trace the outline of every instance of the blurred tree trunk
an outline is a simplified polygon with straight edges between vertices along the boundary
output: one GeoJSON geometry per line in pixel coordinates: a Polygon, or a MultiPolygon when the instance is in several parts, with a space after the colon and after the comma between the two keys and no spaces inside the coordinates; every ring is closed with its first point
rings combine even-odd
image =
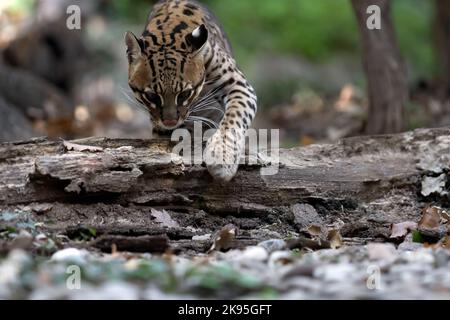
{"type": "Polygon", "coordinates": [[[22,112],[8,102],[0,95],[0,142],[26,140],[38,135],[36,131],[33,128],[32,124],[22,112]]]}
{"type": "Polygon", "coordinates": [[[434,23],[436,49],[441,73],[440,76],[439,94],[440,98],[445,99],[450,95],[450,0],[435,0],[435,25],[434,23]]]}
{"type": "Polygon", "coordinates": [[[46,135],[52,137],[72,137],[75,129],[73,118],[73,105],[60,89],[56,87],[51,83],[28,71],[6,65],[0,60],[0,141],[13,141],[27,139],[37,135],[46,135]]]}
{"type": "Polygon", "coordinates": [[[356,16],[361,37],[363,53],[363,62],[368,84],[369,108],[368,120],[365,131],[369,134],[379,134],[401,132],[404,128],[404,107],[408,97],[407,75],[406,66],[402,58],[397,44],[393,22],[391,18],[390,6],[390,0],[352,0],[353,8],[356,16]],[[381,30],[370,30],[367,26],[367,21],[370,16],[367,12],[367,8],[372,5],[376,5],[380,7],[381,11],[381,30]]]}

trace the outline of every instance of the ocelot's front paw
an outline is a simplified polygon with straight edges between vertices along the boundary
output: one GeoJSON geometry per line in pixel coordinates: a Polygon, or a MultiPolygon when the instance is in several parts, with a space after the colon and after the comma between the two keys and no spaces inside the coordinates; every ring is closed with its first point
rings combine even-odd
{"type": "Polygon", "coordinates": [[[208,140],[204,154],[204,159],[208,170],[215,180],[224,182],[228,182],[235,176],[237,172],[242,151],[242,144],[239,136],[232,132],[223,133],[219,130],[208,140]]]}

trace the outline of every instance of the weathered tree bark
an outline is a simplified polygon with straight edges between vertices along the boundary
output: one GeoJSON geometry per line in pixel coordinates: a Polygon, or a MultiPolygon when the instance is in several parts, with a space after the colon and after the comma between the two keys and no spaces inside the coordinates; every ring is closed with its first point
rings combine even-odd
{"type": "Polygon", "coordinates": [[[390,12],[391,4],[391,0],[352,0],[353,8],[356,16],[361,37],[363,56],[363,62],[367,80],[369,101],[369,111],[366,129],[366,133],[371,134],[380,134],[401,132],[404,128],[404,109],[408,96],[407,75],[406,66],[401,56],[397,43],[395,35],[395,30],[390,12]],[[381,10],[381,29],[370,30],[367,26],[368,17],[367,8],[372,5],[377,5],[381,10]]]}
{"type": "Polygon", "coordinates": [[[441,99],[445,99],[449,97],[450,93],[450,2],[446,0],[435,0],[435,18],[434,22],[436,50],[439,63],[440,77],[439,95],[441,99]]]}
{"type": "Polygon", "coordinates": [[[23,142],[0,144],[0,231],[9,224],[1,218],[2,212],[17,212],[30,220],[42,222],[41,230],[65,235],[72,240],[91,234],[93,246],[104,250],[117,239],[117,245],[131,251],[154,250],[159,252],[166,247],[181,251],[206,252],[211,244],[208,235],[231,223],[240,228],[236,243],[246,245],[272,238],[286,238],[299,233],[312,224],[330,224],[342,221],[341,233],[349,243],[389,237],[391,223],[419,219],[422,207],[429,203],[448,205],[447,190],[429,184],[426,196],[421,193],[425,178],[433,179],[442,174],[448,182],[450,156],[450,128],[420,130],[403,134],[346,139],[336,144],[312,146],[280,151],[281,165],[276,175],[261,176],[262,166],[242,165],[235,179],[229,184],[215,183],[202,166],[185,164],[179,156],[171,153],[172,143],[166,140],[115,140],[104,138],[96,138],[74,141],[76,145],[39,139],[23,142]],[[146,240],[156,239],[154,243],[145,245],[146,240]]]}

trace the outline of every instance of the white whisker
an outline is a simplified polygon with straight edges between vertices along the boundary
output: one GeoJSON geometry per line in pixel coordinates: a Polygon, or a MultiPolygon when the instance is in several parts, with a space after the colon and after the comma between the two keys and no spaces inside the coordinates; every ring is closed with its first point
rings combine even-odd
{"type": "Polygon", "coordinates": [[[224,114],[224,110],[221,108],[217,107],[213,105],[205,105],[200,108],[196,108],[190,111],[190,115],[192,113],[199,113],[206,110],[214,110],[219,111],[223,116],[224,114]]]}
{"type": "Polygon", "coordinates": [[[186,119],[185,122],[186,123],[192,123],[199,122],[206,125],[210,128],[212,128],[212,126],[210,124],[203,121],[190,119],[186,119]]]}
{"type": "Polygon", "coordinates": [[[204,117],[198,116],[189,116],[188,119],[192,119],[192,120],[201,122],[206,124],[210,124],[211,126],[215,128],[218,128],[218,124],[212,120],[204,117]]]}
{"type": "Polygon", "coordinates": [[[200,104],[207,101],[211,100],[217,96],[220,92],[220,89],[222,89],[218,87],[213,89],[203,96],[202,95],[201,99],[196,102],[196,104],[200,104]]]}
{"type": "Polygon", "coordinates": [[[142,112],[144,112],[147,116],[149,113],[148,109],[135,98],[134,95],[132,96],[129,94],[133,92],[120,86],[119,86],[122,92],[126,98],[127,102],[130,103],[131,106],[135,107],[142,112]]]}
{"type": "Polygon", "coordinates": [[[210,106],[212,107],[208,107],[193,111],[193,113],[197,113],[205,110],[214,110],[219,111],[223,116],[225,112],[223,111],[225,110],[216,107],[210,106]]]}
{"type": "Polygon", "coordinates": [[[214,106],[218,104],[217,101],[210,101],[210,102],[199,104],[201,105],[195,105],[191,110],[195,111],[203,109],[205,107],[214,106]]]}

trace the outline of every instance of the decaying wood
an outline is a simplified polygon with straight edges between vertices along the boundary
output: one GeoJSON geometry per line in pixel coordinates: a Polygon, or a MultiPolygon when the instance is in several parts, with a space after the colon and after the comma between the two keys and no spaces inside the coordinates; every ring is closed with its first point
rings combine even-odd
{"type": "MultiPolygon", "coordinates": [[[[410,220],[418,221],[423,206],[430,203],[445,205],[449,202],[445,193],[436,193],[428,197],[421,195],[421,183],[424,178],[449,173],[450,155],[450,128],[419,130],[402,134],[345,139],[336,144],[317,145],[280,151],[281,165],[276,175],[261,176],[262,167],[242,165],[235,179],[229,184],[215,183],[202,165],[185,165],[181,158],[171,153],[173,145],[169,140],[133,140],[93,138],[70,142],[97,148],[74,148],[62,141],[50,141],[42,139],[0,145],[0,211],[12,210],[31,215],[34,220],[42,222],[45,230],[66,235],[73,240],[83,230],[91,228],[96,230],[96,237],[106,237],[105,248],[118,239],[127,245],[135,241],[136,247],[142,248],[142,240],[129,240],[133,237],[167,237],[169,246],[178,250],[207,251],[210,235],[231,222],[241,229],[236,243],[256,243],[265,239],[295,237],[306,225],[342,223],[341,234],[346,238],[389,238],[390,224],[410,220]]],[[[133,252],[133,244],[126,248],[133,252]]]]}

